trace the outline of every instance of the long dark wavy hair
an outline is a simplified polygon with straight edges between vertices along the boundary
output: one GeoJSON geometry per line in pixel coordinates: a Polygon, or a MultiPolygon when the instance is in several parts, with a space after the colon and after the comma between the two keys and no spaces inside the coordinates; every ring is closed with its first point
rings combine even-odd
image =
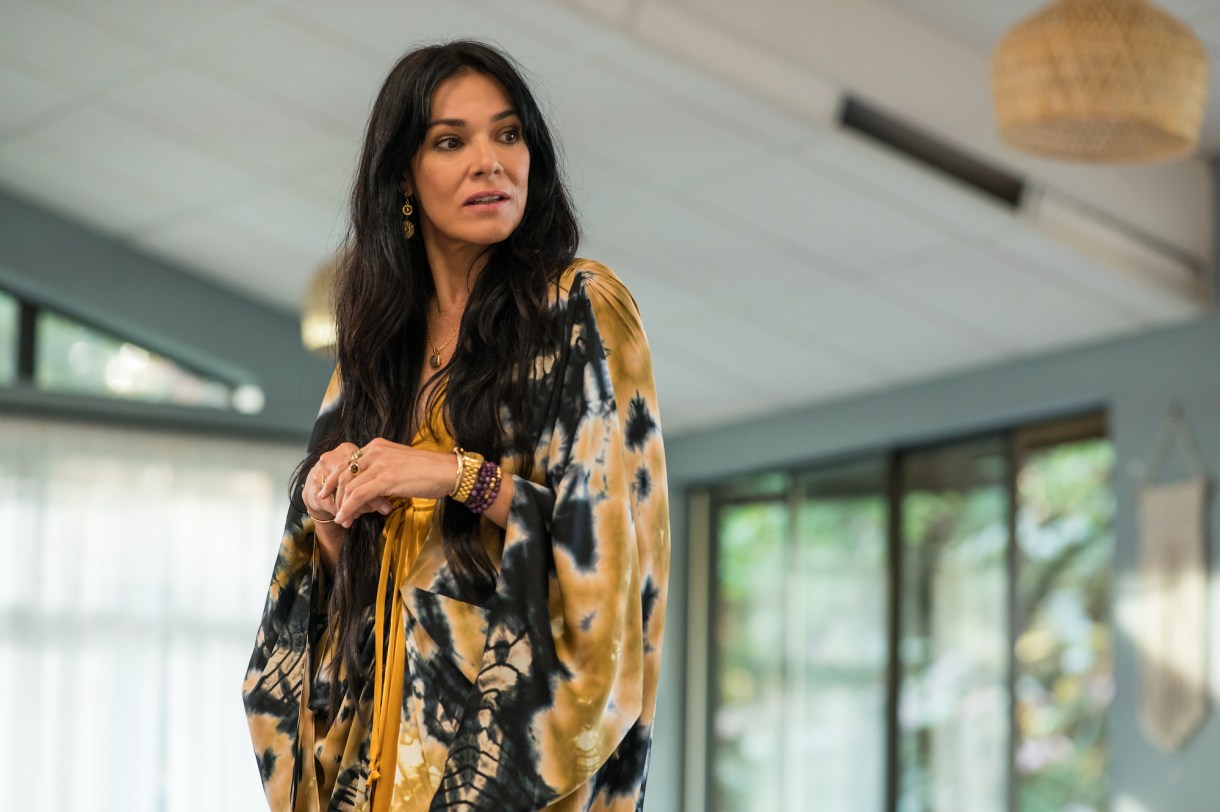
{"type": "MultiPolygon", "coordinates": [[[[430,415],[442,387],[437,385],[427,403],[421,402],[421,375],[426,351],[427,309],[435,288],[419,230],[410,241],[403,235],[401,180],[425,138],[433,93],[443,80],[469,71],[484,74],[501,83],[518,115],[530,160],[526,206],[521,223],[505,241],[488,247],[461,320],[458,343],[449,363],[432,377],[445,376],[443,417],[456,442],[493,460],[512,455],[525,475],[531,470],[533,441],[527,427],[534,425],[524,381],[514,377],[514,370],[526,370],[554,327],[547,319],[549,288],[575,257],[580,233],[547,121],[512,58],[483,42],[463,40],[417,48],[404,55],[388,74],[372,109],[350,198],[351,219],[336,283],[337,355],[342,387],[339,412],[331,431],[316,439],[293,477],[293,493],[299,509],[303,482],[321,454],[346,441],[362,446],[378,436],[404,443],[415,433],[415,415],[430,415]]],[[[368,615],[375,600],[384,517],[374,511],[355,519],[339,557],[327,611],[337,645],[330,681],[338,690],[342,666],[350,680],[361,680],[368,615]]],[[[445,555],[463,594],[477,603],[494,590],[495,568],[480,540],[478,516],[446,498],[441,521],[445,555]]],[[[330,696],[330,717],[337,711],[340,689],[330,696]]]]}

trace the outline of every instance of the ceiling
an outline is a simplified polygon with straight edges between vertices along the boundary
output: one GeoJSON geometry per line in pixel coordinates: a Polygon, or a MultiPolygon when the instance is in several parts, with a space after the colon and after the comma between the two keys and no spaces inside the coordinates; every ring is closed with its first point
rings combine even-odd
{"type": "MultiPolygon", "coordinates": [[[[1023,0],[767,0],[675,0],[372,2],[214,0],[191,4],[145,0],[6,0],[0,33],[0,185],[115,238],[286,311],[296,310],[313,271],[337,245],[344,227],[344,199],[371,99],[393,61],[414,41],[460,35],[492,38],[528,68],[559,129],[587,237],[584,253],[612,265],[637,295],[652,344],[666,424],[678,430],[754,416],[1196,318],[1206,308],[1184,269],[1210,266],[1212,232],[1210,172],[1202,157],[1151,167],[1078,167],[1017,155],[995,138],[987,101],[987,54],[1001,31],[1040,4],[1023,0]],[[853,92],[1026,179],[1031,202],[1016,212],[836,125],[833,113],[844,92],[853,92]]],[[[1208,43],[1214,62],[1220,53],[1220,2],[1164,1],[1208,43]]],[[[1220,102],[1212,94],[1201,152],[1220,153],[1220,102]]]]}

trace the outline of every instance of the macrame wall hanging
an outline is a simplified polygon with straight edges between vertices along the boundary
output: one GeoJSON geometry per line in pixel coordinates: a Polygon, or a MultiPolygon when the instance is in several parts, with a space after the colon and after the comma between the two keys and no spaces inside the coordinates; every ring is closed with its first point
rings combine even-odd
{"type": "Polygon", "coordinates": [[[1141,720],[1146,736],[1160,747],[1171,750],[1180,747],[1200,725],[1207,712],[1206,662],[1208,653],[1207,614],[1206,514],[1209,484],[1200,449],[1180,407],[1172,406],[1161,428],[1139,492],[1141,601],[1138,647],[1141,677],[1141,720]],[[1179,448],[1188,472],[1184,477],[1162,482],[1167,459],[1179,448]]]}

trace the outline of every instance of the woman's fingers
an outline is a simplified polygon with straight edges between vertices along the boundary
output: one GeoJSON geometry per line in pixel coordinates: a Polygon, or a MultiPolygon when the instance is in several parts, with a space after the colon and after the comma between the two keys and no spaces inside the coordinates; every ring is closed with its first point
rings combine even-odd
{"type": "Polygon", "coordinates": [[[377,459],[370,460],[366,457],[361,461],[367,463],[356,476],[346,472],[343,494],[336,514],[337,520],[347,526],[360,515],[375,511],[387,516],[393,509],[391,497],[387,491],[391,483],[386,477],[381,476],[383,467],[377,459]]]}
{"type": "MultiPolygon", "coordinates": [[[[350,443],[340,444],[318,458],[317,467],[320,471],[317,494],[342,527],[350,527],[356,518],[374,511],[386,515],[393,510],[393,500],[419,496],[433,498],[438,487],[431,482],[436,476],[435,465],[424,465],[434,457],[443,457],[445,467],[452,466],[451,456],[422,451],[378,437],[363,447],[350,443]]],[[[447,488],[453,475],[445,471],[444,477],[447,488]]]]}
{"type": "Polygon", "coordinates": [[[319,491],[324,475],[324,465],[320,462],[315,465],[306,478],[302,494],[302,499],[308,512],[316,518],[328,519],[333,515],[333,511],[327,501],[319,497],[319,491]]]}
{"type": "Polygon", "coordinates": [[[347,470],[348,460],[357,447],[351,443],[344,443],[321,455],[314,468],[317,475],[315,494],[317,499],[330,513],[334,513],[342,499],[345,482],[343,475],[347,470]]]}
{"type": "Polygon", "coordinates": [[[369,512],[379,510],[379,502],[388,505],[389,501],[381,491],[381,484],[378,478],[372,473],[361,472],[349,485],[343,496],[342,502],[336,515],[336,521],[346,527],[350,527],[351,522],[359,516],[369,512]]]}

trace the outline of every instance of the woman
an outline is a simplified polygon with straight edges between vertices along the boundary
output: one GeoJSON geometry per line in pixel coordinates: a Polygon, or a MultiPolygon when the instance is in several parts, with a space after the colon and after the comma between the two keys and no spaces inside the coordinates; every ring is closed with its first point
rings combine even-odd
{"type": "Polygon", "coordinates": [[[506,56],[482,43],[462,41],[412,51],[391,70],[372,111],[351,201],[352,224],[337,287],[338,367],[294,483],[294,499],[243,691],[264,788],[272,809],[636,810],[644,793],[664,617],[669,547],[665,467],[648,349],[632,296],[607,268],[575,257],[578,232],[549,132],[533,96],[506,56]]]}

